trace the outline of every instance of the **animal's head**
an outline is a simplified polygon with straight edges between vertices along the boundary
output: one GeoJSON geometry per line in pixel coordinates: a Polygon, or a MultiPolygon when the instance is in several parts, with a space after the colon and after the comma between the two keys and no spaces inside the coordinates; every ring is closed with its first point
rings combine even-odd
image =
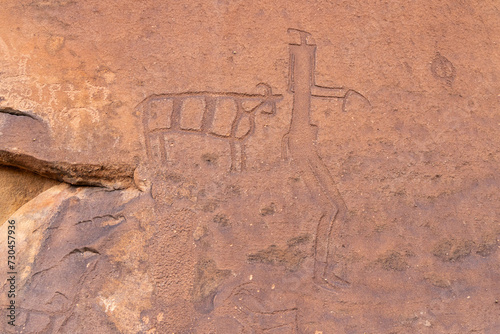
{"type": "Polygon", "coordinates": [[[262,99],[260,103],[251,111],[259,111],[263,114],[267,114],[272,115],[276,113],[276,103],[280,101],[283,96],[278,94],[279,95],[273,95],[271,86],[265,83],[259,83],[256,87],[263,91],[262,95],[262,99]]]}

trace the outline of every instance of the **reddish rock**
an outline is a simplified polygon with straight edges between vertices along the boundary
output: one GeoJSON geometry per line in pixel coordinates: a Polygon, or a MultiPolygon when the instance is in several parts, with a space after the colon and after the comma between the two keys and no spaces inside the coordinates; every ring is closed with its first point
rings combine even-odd
{"type": "MultiPolygon", "coordinates": [[[[486,333],[500,333],[499,202],[499,58],[500,15],[495,2],[434,1],[375,3],[310,1],[306,3],[217,1],[210,2],[6,0],[0,10],[0,219],[0,249],[7,260],[9,221],[16,223],[16,329],[3,316],[2,333],[49,333],[486,333]]],[[[2,310],[10,304],[7,266],[0,268],[2,310]]]]}

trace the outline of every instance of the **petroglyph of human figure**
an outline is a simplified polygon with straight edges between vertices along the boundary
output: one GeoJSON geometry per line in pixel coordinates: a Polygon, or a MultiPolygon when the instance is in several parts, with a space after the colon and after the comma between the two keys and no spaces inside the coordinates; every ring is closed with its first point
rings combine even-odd
{"type": "Polygon", "coordinates": [[[187,133],[192,133],[204,136],[208,135],[228,142],[230,147],[231,157],[231,171],[237,170],[237,160],[239,160],[239,169],[244,171],[246,163],[245,145],[250,136],[254,133],[256,113],[274,114],[276,110],[276,103],[281,99],[283,95],[273,95],[270,85],[262,83],[256,86],[264,88],[264,94],[247,94],[227,92],[218,93],[206,92],[190,92],[155,95],[151,95],[138,105],[137,109],[142,112],[146,151],[149,159],[154,161],[156,151],[159,151],[158,160],[163,163],[167,161],[165,135],[172,133],[182,134],[187,133]],[[199,121],[189,125],[183,124],[183,119],[188,114],[196,114],[201,115],[199,121]],[[239,144],[239,153],[236,149],[236,144],[239,144]],[[155,148],[153,141],[159,142],[155,148]],[[215,124],[219,122],[219,130],[215,124]],[[253,106],[245,107],[246,103],[253,106]]]}
{"type": "Polygon", "coordinates": [[[288,29],[299,33],[301,40],[300,44],[290,44],[290,74],[289,89],[293,94],[293,107],[290,127],[288,132],[283,138],[283,153],[286,159],[289,153],[293,162],[298,168],[312,196],[322,211],[316,232],[315,247],[314,281],[319,285],[330,290],[342,286],[348,286],[348,282],[334,274],[328,264],[332,243],[332,232],[338,232],[346,218],[347,208],[343,199],[340,194],[328,169],[317,152],[314,144],[317,138],[317,127],[311,123],[311,97],[344,99],[343,107],[345,111],[345,101],[351,94],[360,94],[353,90],[341,88],[332,88],[315,85],[314,73],[316,45],[307,43],[308,33],[300,30],[288,29]]]}

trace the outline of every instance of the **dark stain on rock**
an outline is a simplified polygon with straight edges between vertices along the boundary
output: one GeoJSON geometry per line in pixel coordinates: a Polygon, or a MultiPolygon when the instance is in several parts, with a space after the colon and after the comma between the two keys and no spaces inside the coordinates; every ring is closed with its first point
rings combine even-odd
{"type": "Polygon", "coordinates": [[[241,191],[240,186],[232,184],[234,185],[229,185],[225,188],[224,195],[231,197],[235,196],[239,196],[241,195],[241,191]]]}
{"type": "Polygon", "coordinates": [[[231,226],[231,223],[228,217],[224,214],[218,214],[214,216],[213,221],[218,227],[223,228],[227,228],[231,226]]]}
{"type": "Polygon", "coordinates": [[[279,247],[275,245],[271,245],[263,250],[260,250],[255,253],[247,255],[247,261],[250,263],[259,263],[273,265],[277,265],[284,266],[287,270],[292,271],[296,271],[307,257],[307,253],[305,251],[295,248],[297,242],[291,246],[279,247]]]}
{"type": "Polygon", "coordinates": [[[487,257],[495,253],[498,248],[498,242],[495,234],[490,234],[483,237],[483,238],[477,247],[476,252],[479,255],[483,257],[487,257]]]}
{"type": "Polygon", "coordinates": [[[434,286],[440,288],[446,289],[451,287],[451,283],[450,280],[443,276],[442,274],[434,272],[433,272],[426,274],[424,278],[427,281],[434,286]]]}
{"type": "Polygon", "coordinates": [[[202,209],[203,212],[209,212],[211,213],[215,211],[219,206],[218,202],[215,200],[207,200],[206,203],[203,204],[202,209]]]}
{"type": "Polygon", "coordinates": [[[219,287],[224,280],[231,274],[231,270],[224,270],[218,269],[214,260],[210,259],[202,259],[197,262],[195,269],[195,274],[193,290],[193,296],[194,306],[197,311],[204,314],[210,313],[214,308],[214,299],[217,293],[219,287]]]}
{"type": "Polygon", "coordinates": [[[473,245],[473,242],[469,240],[443,239],[435,245],[432,251],[432,254],[440,259],[445,262],[454,262],[462,259],[468,257],[471,253],[473,245]]]}
{"type": "Polygon", "coordinates": [[[273,215],[276,211],[276,207],[275,203],[271,202],[270,204],[260,209],[260,213],[262,216],[266,216],[273,215]]]}
{"type": "Polygon", "coordinates": [[[396,251],[389,251],[383,255],[378,258],[377,262],[381,265],[384,270],[393,271],[403,271],[407,269],[408,265],[403,255],[396,251]]]}
{"type": "Polygon", "coordinates": [[[204,153],[201,157],[202,161],[205,162],[206,165],[208,165],[212,166],[217,165],[218,157],[216,154],[210,153],[204,153]]]}
{"type": "Polygon", "coordinates": [[[184,177],[182,175],[175,173],[165,173],[162,177],[164,181],[169,181],[175,184],[177,184],[183,181],[184,181],[184,177]]]}
{"type": "Polygon", "coordinates": [[[312,236],[309,234],[302,234],[302,235],[289,239],[287,242],[288,247],[292,247],[307,243],[308,242],[312,239],[312,236]]]}

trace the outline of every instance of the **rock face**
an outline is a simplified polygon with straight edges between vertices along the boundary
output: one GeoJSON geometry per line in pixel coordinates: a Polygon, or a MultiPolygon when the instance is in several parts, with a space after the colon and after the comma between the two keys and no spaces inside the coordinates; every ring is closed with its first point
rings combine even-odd
{"type": "Polygon", "coordinates": [[[0,214],[0,221],[4,222],[19,208],[45,190],[58,183],[58,182],[51,179],[44,178],[32,173],[26,172],[15,168],[2,166],[0,170],[1,185],[0,190],[0,199],[2,203],[0,214]]]}
{"type": "Polygon", "coordinates": [[[0,13],[0,249],[4,257],[0,271],[1,333],[10,333],[412,333],[500,333],[500,167],[500,81],[500,10],[495,2],[445,1],[394,2],[312,1],[305,3],[220,1],[212,2],[5,0],[0,13]]]}

